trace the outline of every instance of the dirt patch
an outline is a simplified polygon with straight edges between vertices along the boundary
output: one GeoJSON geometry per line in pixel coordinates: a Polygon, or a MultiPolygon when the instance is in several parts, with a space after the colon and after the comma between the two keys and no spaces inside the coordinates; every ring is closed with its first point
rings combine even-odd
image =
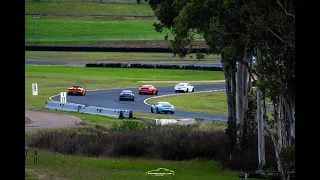
{"type": "Polygon", "coordinates": [[[73,116],[62,114],[50,112],[35,111],[31,110],[26,110],[25,112],[25,116],[31,120],[30,122],[25,124],[25,130],[45,129],[48,128],[66,127],[78,125],[82,120],[80,118],[73,116]]]}
{"type": "Polygon", "coordinates": [[[31,121],[30,118],[26,117],[25,118],[25,123],[29,123],[31,121]]]}
{"type": "Polygon", "coordinates": [[[36,179],[41,180],[48,180],[46,179],[55,180],[66,180],[66,178],[62,178],[60,174],[57,172],[51,171],[47,169],[25,169],[25,172],[31,175],[33,176],[31,177],[36,177],[36,179]]]}

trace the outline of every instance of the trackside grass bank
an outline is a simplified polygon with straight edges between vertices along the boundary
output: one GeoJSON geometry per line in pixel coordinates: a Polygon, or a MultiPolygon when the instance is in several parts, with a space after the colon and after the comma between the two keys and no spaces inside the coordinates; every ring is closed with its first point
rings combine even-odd
{"type": "Polygon", "coordinates": [[[220,171],[220,167],[217,163],[210,161],[202,161],[198,160],[186,161],[174,161],[152,160],[136,158],[95,158],[82,156],[64,155],[43,150],[38,150],[38,164],[33,164],[33,149],[30,149],[28,154],[26,166],[26,180],[39,179],[42,177],[48,179],[96,180],[124,180],[122,179],[131,180],[140,180],[161,179],[168,178],[178,180],[186,180],[193,179],[210,180],[214,179],[219,180],[239,180],[235,172],[225,171],[220,171]],[[174,176],[161,177],[146,175],[146,172],[163,167],[174,171],[174,176]]]}
{"type": "MultiPolygon", "coordinates": [[[[25,16],[25,27],[26,45],[31,45],[35,43],[36,39],[36,32],[38,32],[38,45],[52,45],[56,43],[59,43],[67,45],[81,43],[85,42],[89,43],[115,40],[119,41],[124,40],[163,40],[167,32],[166,31],[159,33],[154,30],[153,24],[157,20],[132,20],[128,21],[116,20],[105,20],[77,19],[70,17],[62,18],[56,18],[49,16],[41,16],[37,22],[37,26],[33,16],[25,16]]],[[[170,38],[174,37],[168,32],[170,38]]]]}
{"type": "MultiPolygon", "coordinates": [[[[206,179],[210,177],[213,179],[233,179],[237,178],[234,172],[224,171],[228,163],[233,168],[255,169],[258,160],[255,155],[256,141],[256,136],[253,136],[252,150],[247,152],[251,154],[241,155],[234,157],[230,163],[229,161],[227,149],[228,142],[224,130],[218,131],[206,130],[202,130],[196,125],[181,126],[177,125],[155,126],[149,126],[141,122],[131,120],[126,122],[133,125],[137,122],[139,126],[130,126],[115,128],[94,127],[90,126],[82,127],[64,128],[27,132],[26,136],[26,146],[31,148],[36,147],[44,154],[38,153],[38,165],[33,165],[32,149],[27,161],[27,169],[33,168],[50,170],[64,178],[69,179],[82,179],[86,178],[99,179],[104,175],[103,170],[107,173],[110,167],[114,172],[117,171],[117,175],[108,178],[114,179],[127,177],[130,174],[139,174],[141,170],[148,171],[152,163],[156,166],[167,168],[176,172],[174,177],[180,179],[194,179],[206,179]],[[199,170],[197,166],[190,169],[186,167],[180,168],[185,163],[191,163],[196,161],[204,166],[206,163],[210,162],[206,168],[199,170]],[[142,164],[134,164],[141,161],[146,162],[145,166],[142,164]],[[177,176],[176,171],[183,171],[177,176]],[[191,172],[186,174],[183,169],[191,172]],[[127,162],[124,157],[130,157],[127,162]],[[214,163],[211,161],[218,161],[222,163],[214,163]],[[209,174],[203,173],[208,169],[209,174]],[[124,164],[122,167],[115,164],[124,164]],[[54,151],[55,153],[47,152],[48,151],[54,151]]],[[[266,138],[266,150],[268,163],[274,162],[272,158],[272,143],[270,138],[266,138]]],[[[132,176],[137,180],[139,177],[132,176]]]]}
{"type": "Polygon", "coordinates": [[[208,56],[203,60],[199,61],[195,58],[195,54],[191,54],[182,59],[177,56],[175,58],[172,53],[148,53],[122,52],[66,52],[44,51],[25,51],[25,59],[35,60],[48,61],[73,61],[86,62],[90,61],[101,62],[109,61],[116,62],[123,62],[123,61],[127,62],[134,61],[134,63],[141,61],[146,62],[146,61],[151,62],[164,61],[170,63],[178,62],[181,63],[189,63],[191,64],[195,62],[205,62],[220,63],[220,55],[212,55],[208,56]]]}
{"type": "Polygon", "coordinates": [[[194,112],[201,112],[206,113],[226,115],[228,114],[227,110],[228,110],[226,97],[226,93],[225,91],[221,91],[219,92],[208,92],[192,94],[184,94],[182,93],[178,95],[158,98],[154,98],[147,100],[148,105],[149,104],[154,104],[159,101],[168,101],[175,106],[175,109],[180,110],[182,110],[194,112]]]}
{"type": "Polygon", "coordinates": [[[98,0],[95,2],[82,2],[77,2],[25,2],[25,13],[61,13],[84,14],[115,14],[138,15],[154,15],[154,13],[149,5],[145,4],[140,4],[135,3],[129,4],[106,4],[108,3],[100,4],[98,0]]]}

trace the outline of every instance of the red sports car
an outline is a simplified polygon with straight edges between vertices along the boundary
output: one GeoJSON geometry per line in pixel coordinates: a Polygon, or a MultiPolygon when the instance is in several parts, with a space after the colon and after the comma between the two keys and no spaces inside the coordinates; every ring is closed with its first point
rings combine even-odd
{"type": "Polygon", "coordinates": [[[143,85],[143,86],[139,88],[139,92],[140,96],[142,94],[152,94],[157,95],[158,93],[158,89],[151,85],[143,85]]]}

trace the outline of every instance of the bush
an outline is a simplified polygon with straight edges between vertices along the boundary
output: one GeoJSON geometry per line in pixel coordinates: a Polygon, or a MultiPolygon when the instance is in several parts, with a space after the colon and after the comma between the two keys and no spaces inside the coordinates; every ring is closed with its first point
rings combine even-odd
{"type": "MultiPolygon", "coordinates": [[[[224,130],[203,131],[196,125],[188,125],[182,126],[176,125],[156,126],[148,125],[146,122],[127,120],[121,122],[119,126],[115,126],[107,132],[105,128],[92,126],[71,128],[72,129],[44,130],[38,131],[35,135],[30,138],[26,145],[30,147],[36,147],[62,153],[78,155],[95,156],[103,156],[112,157],[129,156],[153,158],[158,158],[166,160],[188,160],[197,158],[202,159],[208,159],[221,162],[223,166],[231,169],[254,170],[258,167],[257,146],[257,138],[250,138],[250,148],[243,153],[236,156],[229,160],[229,154],[227,150],[229,143],[224,130]]],[[[271,140],[266,135],[266,157],[267,167],[273,167],[276,165],[273,145],[271,140]]]]}
{"type": "Polygon", "coordinates": [[[282,153],[282,157],[284,165],[284,169],[287,171],[295,171],[295,146],[285,146],[284,148],[283,146],[282,153]]]}
{"type": "Polygon", "coordinates": [[[123,120],[119,123],[116,123],[112,125],[112,131],[136,131],[144,129],[148,127],[148,124],[145,122],[137,120],[123,120]]]}

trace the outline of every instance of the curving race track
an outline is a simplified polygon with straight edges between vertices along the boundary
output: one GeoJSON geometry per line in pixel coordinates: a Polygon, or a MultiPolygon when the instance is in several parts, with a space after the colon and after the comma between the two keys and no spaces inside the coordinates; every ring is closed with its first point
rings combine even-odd
{"type": "MultiPolygon", "coordinates": [[[[173,86],[168,86],[164,87],[157,87],[159,91],[158,96],[152,95],[138,95],[138,88],[124,88],[131,90],[135,93],[135,101],[119,101],[119,94],[123,89],[100,90],[92,91],[87,91],[86,96],[67,96],[67,102],[72,103],[76,103],[93,106],[118,109],[125,109],[132,110],[134,114],[134,112],[150,113],[150,106],[144,103],[144,100],[151,97],[164,96],[162,95],[179,94],[173,91],[173,86]]],[[[181,111],[176,110],[174,116],[188,118],[202,118],[216,120],[221,120],[226,121],[228,116],[222,115],[209,114],[193,112],[181,111]]],[[[225,90],[225,84],[207,84],[205,85],[194,85],[195,89],[195,92],[217,90],[225,90]]],[[[60,101],[60,94],[51,98],[52,100],[56,101],[60,101]]]]}

